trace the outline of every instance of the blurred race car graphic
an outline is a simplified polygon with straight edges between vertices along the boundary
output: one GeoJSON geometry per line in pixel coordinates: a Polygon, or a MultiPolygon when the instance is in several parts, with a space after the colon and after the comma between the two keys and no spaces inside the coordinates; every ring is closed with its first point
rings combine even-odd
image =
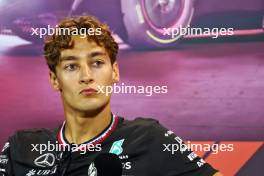
{"type": "Polygon", "coordinates": [[[174,47],[182,39],[189,39],[211,38],[216,39],[224,37],[245,36],[256,36],[263,37],[264,0],[221,0],[223,1],[215,0],[106,0],[41,0],[0,0],[0,33],[6,35],[15,35],[21,38],[36,44],[41,44],[44,39],[32,34],[32,28],[45,28],[49,25],[55,27],[59,20],[65,17],[81,15],[94,15],[102,21],[106,22],[119,39],[120,43],[124,42],[135,48],[161,48],[174,47]]]}

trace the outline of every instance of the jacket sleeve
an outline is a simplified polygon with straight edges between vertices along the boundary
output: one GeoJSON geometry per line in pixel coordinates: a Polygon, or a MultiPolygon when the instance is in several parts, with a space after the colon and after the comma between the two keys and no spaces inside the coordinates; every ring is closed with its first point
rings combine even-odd
{"type": "Polygon", "coordinates": [[[10,156],[10,141],[7,141],[4,145],[0,152],[0,176],[11,176],[15,175],[13,173],[12,164],[12,160],[10,156]]]}

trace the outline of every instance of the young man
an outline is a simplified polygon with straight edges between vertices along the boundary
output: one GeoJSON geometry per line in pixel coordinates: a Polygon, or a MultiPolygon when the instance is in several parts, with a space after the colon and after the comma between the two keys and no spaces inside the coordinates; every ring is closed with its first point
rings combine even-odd
{"type": "Polygon", "coordinates": [[[57,129],[49,129],[27,130],[19,131],[9,139],[2,150],[0,157],[0,175],[8,176],[15,175],[24,175],[28,176],[37,175],[64,175],[75,176],[88,175],[94,169],[90,167],[93,160],[101,153],[112,153],[118,156],[122,163],[123,175],[138,176],[217,176],[221,175],[214,169],[191,151],[188,150],[179,137],[159,124],[156,120],[150,119],[138,118],[132,121],[126,120],[111,113],[110,102],[110,96],[105,94],[106,89],[119,81],[119,71],[116,57],[118,50],[118,46],[112,37],[108,27],[92,17],[86,16],[72,18],[66,19],[60,23],[59,29],[68,29],[70,34],[55,33],[45,41],[44,53],[50,70],[49,75],[50,81],[53,88],[60,93],[64,109],[65,119],[64,123],[57,129]],[[80,35],[80,31],[86,31],[86,36],[80,35]]]}

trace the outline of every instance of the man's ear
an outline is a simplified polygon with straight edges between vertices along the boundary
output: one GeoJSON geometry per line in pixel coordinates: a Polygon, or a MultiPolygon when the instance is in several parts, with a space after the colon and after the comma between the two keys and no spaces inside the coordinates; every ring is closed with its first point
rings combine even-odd
{"type": "Polygon", "coordinates": [[[117,62],[114,62],[113,65],[113,72],[112,77],[113,83],[118,83],[120,78],[119,71],[119,67],[117,62]]]}
{"type": "Polygon", "coordinates": [[[57,77],[57,76],[53,71],[49,71],[49,80],[54,90],[59,91],[61,90],[60,87],[57,77]]]}

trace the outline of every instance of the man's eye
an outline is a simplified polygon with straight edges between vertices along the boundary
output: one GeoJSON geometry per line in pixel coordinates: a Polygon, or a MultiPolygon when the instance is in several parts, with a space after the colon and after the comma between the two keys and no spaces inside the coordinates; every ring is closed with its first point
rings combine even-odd
{"type": "Polygon", "coordinates": [[[68,71],[73,71],[77,69],[79,67],[75,64],[69,64],[65,66],[64,69],[68,71]]]}
{"type": "Polygon", "coordinates": [[[105,62],[99,61],[95,61],[93,64],[93,66],[98,67],[102,66],[104,63],[105,62]]]}

